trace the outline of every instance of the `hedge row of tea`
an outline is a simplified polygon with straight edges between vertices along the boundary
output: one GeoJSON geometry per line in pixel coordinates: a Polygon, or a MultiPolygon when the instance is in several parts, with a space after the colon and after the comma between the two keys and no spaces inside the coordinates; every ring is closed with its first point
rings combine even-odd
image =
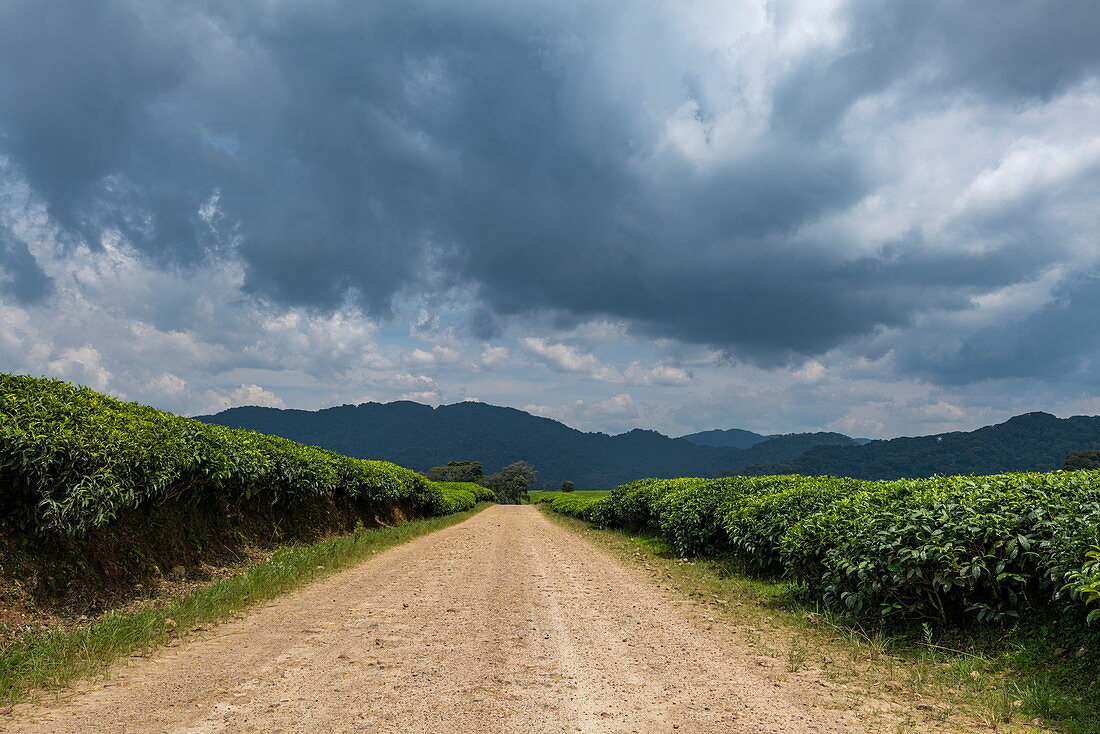
{"type": "MultiPolygon", "coordinates": [[[[657,531],[683,555],[730,555],[762,573],[785,576],[812,596],[853,616],[955,621],[968,617],[981,621],[997,621],[1054,605],[1078,617],[1100,598],[1100,471],[1084,471],[948,477],[893,481],[863,481],[829,477],[778,476],[713,479],[641,480],[619,487],[605,498],[591,499],[556,493],[541,498],[554,510],[609,527],[649,528],[657,531]]],[[[1094,606],[1088,618],[1100,616],[1094,606]]]]}
{"type": "Polygon", "coordinates": [[[491,502],[496,500],[493,491],[476,483],[466,482],[429,482],[433,487],[439,490],[443,505],[441,514],[449,514],[471,509],[480,502],[491,502]]]}
{"type": "Polygon", "coordinates": [[[491,493],[476,485],[432,483],[410,470],[386,462],[355,459],[274,436],[202,423],[137,404],[122,402],[96,392],[59,381],[0,373],[0,519],[26,528],[59,531],[75,536],[109,523],[124,512],[152,502],[215,495],[230,502],[256,500],[273,504],[333,497],[396,505],[421,516],[444,514],[470,508],[478,501],[491,499],[491,493]]]}

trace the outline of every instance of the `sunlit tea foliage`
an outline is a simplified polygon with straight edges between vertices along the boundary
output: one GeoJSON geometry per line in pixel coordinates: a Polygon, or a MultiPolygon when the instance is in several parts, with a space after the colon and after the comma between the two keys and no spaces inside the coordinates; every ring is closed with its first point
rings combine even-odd
{"type": "Polygon", "coordinates": [[[1092,602],[1100,602],[1100,471],[1080,471],[948,477],[891,481],[864,481],[831,477],[776,476],[711,479],[644,479],[621,486],[605,498],[587,499],[553,492],[540,498],[554,510],[609,527],[642,527],[656,530],[683,555],[725,555],[741,560],[747,568],[788,578],[807,594],[852,617],[924,620],[942,623],[964,619],[994,623],[1054,605],[1079,618],[1092,602]]]}
{"type": "Polygon", "coordinates": [[[471,507],[478,501],[490,499],[491,493],[476,485],[432,483],[412,471],[387,462],[356,459],[270,435],[206,424],[135,403],[125,402],[60,381],[0,373],[0,518],[25,528],[77,535],[107,524],[146,503],[201,498],[207,494],[232,501],[257,500],[274,504],[331,497],[395,504],[419,515],[443,514],[471,507]]]}

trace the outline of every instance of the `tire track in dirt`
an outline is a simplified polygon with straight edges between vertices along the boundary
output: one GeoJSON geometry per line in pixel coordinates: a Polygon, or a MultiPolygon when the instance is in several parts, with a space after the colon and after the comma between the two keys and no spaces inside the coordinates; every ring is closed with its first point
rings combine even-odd
{"type": "Polygon", "coordinates": [[[12,732],[171,732],[179,734],[218,732],[508,732],[754,732],[884,732],[895,713],[889,704],[817,684],[812,674],[790,675],[720,625],[708,625],[705,610],[667,593],[642,574],[527,506],[495,506],[464,522],[399,546],[180,644],[116,668],[109,680],[84,684],[55,701],[18,707],[0,726],[12,732]]]}

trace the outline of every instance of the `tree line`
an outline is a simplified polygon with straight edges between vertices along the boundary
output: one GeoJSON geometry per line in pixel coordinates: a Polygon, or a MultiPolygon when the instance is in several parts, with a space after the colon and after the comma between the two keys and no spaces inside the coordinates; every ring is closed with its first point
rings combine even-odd
{"type": "MultiPolygon", "coordinates": [[[[436,466],[425,472],[425,476],[432,481],[447,482],[472,482],[490,489],[496,494],[498,502],[504,504],[521,504],[529,500],[529,491],[538,481],[538,472],[532,465],[524,461],[517,461],[504,467],[497,473],[485,475],[482,462],[472,461],[452,461],[444,465],[436,466]]],[[[573,491],[575,487],[574,482],[566,480],[562,483],[561,491],[573,491]]]]}

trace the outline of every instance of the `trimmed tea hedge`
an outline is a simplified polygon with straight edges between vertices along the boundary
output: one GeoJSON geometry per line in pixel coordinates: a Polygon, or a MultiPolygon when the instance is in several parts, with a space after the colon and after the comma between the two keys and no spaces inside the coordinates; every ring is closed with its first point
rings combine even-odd
{"type": "Polygon", "coordinates": [[[556,512],[590,521],[598,520],[589,514],[589,509],[600,506],[602,497],[579,495],[574,492],[546,492],[539,497],[537,504],[546,504],[556,512]]]}
{"type": "Polygon", "coordinates": [[[355,459],[274,436],[202,423],[54,380],[0,373],[0,520],[31,530],[57,531],[75,536],[112,522],[119,514],[147,503],[217,494],[221,500],[300,501],[332,496],[398,505],[416,515],[445,514],[467,503],[455,490],[483,498],[468,488],[441,489],[410,470],[386,462],[355,459]]]}
{"type": "Polygon", "coordinates": [[[1079,615],[1087,602],[1100,602],[1100,471],[1080,471],[949,477],[879,482],[827,477],[778,476],[713,479],[640,480],[621,486],[605,498],[574,504],[560,495],[544,498],[553,509],[611,527],[646,527],[661,533],[678,552],[687,555],[726,555],[739,559],[751,569],[786,576],[815,597],[851,616],[946,621],[967,618],[995,622],[1054,605],[1079,615]]]}
{"type": "Polygon", "coordinates": [[[471,509],[479,502],[488,501],[495,501],[495,494],[489,489],[475,483],[461,482],[430,482],[431,486],[440,492],[440,514],[449,514],[471,509]]]}

